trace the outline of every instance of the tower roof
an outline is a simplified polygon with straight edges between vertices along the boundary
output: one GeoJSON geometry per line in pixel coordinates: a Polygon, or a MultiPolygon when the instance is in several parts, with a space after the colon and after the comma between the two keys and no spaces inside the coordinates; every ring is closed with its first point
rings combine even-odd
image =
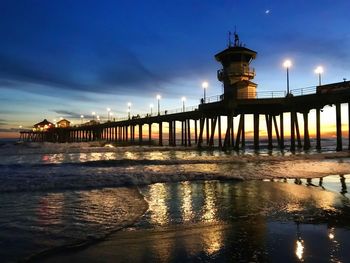
{"type": "Polygon", "coordinates": [[[254,51],[245,47],[239,46],[231,46],[233,47],[228,47],[228,48],[220,52],[215,55],[215,59],[220,62],[222,61],[229,56],[237,54],[243,54],[249,56],[254,59],[256,58],[256,56],[257,52],[254,51]]]}

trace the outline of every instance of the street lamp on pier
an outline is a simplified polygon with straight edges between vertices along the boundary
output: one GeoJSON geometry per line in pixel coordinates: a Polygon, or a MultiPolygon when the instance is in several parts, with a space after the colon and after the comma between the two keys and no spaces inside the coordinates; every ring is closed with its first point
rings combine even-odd
{"type": "Polygon", "coordinates": [[[321,76],[324,71],[322,66],[318,66],[315,70],[315,73],[318,74],[319,82],[319,86],[321,86],[321,76]]]}
{"type": "Polygon", "coordinates": [[[284,61],[283,65],[286,69],[287,77],[287,96],[290,92],[289,85],[289,69],[292,65],[292,62],[288,59],[284,61]]]}
{"type": "Polygon", "coordinates": [[[95,117],[96,113],[94,112],[92,112],[93,120],[95,120],[95,117]]]}
{"type": "Polygon", "coordinates": [[[207,102],[206,101],[206,91],[209,85],[207,81],[205,81],[202,83],[203,93],[203,103],[207,102]]]}
{"type": "Polygon", "coordinates": [[[107,108],[108,120],[109,122],[110,118],[110,113],[111,109],[109,108],[107,108]]]}
{"type": "Polygon", "coordinates": [[[130,116],[131,112],[130,114],[131,110],[131,104],[132,106],[131,102],[129,102],[127,103],[128,109],[128,119],[130,119],[130,116]]]}
{"type": "Polygon", "coordinates": [[[80,116],[81,120],[81,124],[83,124],[84,120],[84,115],[82,115],[80,116]]]}
{"type": "Polygon", "coordinates": [[[181,101],[182,99],[182,111],[185,112],[185,105],[186,97],[182,97],[181,101]]]}
{"type": "Polygon", "coordinates": [[[150,104],[150,113],[151,117],[153,113],[153,109],[154,105],[152,104],[150,104]]]}
{"type": "Polygon", "coordinates": [[[156,97],[157,98],[158,106],[158,115],[160,115],[160,103],[161,95],[158,94],[156,97]]]}

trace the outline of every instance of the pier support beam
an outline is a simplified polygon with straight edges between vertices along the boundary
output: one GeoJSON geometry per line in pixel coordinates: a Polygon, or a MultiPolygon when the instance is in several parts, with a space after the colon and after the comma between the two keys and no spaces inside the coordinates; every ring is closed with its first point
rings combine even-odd
{"type": "Polygon", "coordinates": [[[295,111],[294,115],[295,113],[294,121],[295,119],[295,126],[297,137],[298,144],[298,148],[302,148],[302,146],[300,132],[298,121],[297,113],[295,111]]]}
{"type": "Polygon", "coordinates": [[[198,140],[197,133],[198,135],[197,130],[197,120],[194,120],[194,129],[195,143],[196,145],[198,142],[198,140]]]}
{"type": "Polygon", "coordinates": [[[184,134],[184,121],[181,121],[181,146],[184,146],[185,143],[183,142],[185,141],[184,138],[185,137],[184,134]]]}
{"type": "Polygon", "coordinates": [[[244,131],[244,114],[242,114],[241,113],[240,118],[237,134],[235,146],[236,151],[237,150],[239,150],[239,146],[241,141],[241,137],[244,131]]]}
{"type": "Polygon", "coordinates": [[[191,146],[191,138],[190,123],[190,119],[188,119],[187,122],[187,134],[188,146],[191,146]]]}
{"type": "Polygon", "coordinates": [[[149,139],[148,137],[149,141],[150,145],[152,142],[152,123],[149,123],[149,128],[148,135],[149,139]]]}
{"type": "Polygon", "coordinates": [[[350,151],[350,101],[348,104],[348,148],[350,151]]]}
{"type": "MultiPolygon", "coordinates": [[[[242,128],[241,133],[242,141],[241,145],[243,149],[245,146],[245,114],[242,114],[241,117],[243,118],[242,121],[242,128]]],[[[233,128],[232,129],[233,131],[233,128]]]]}
{"type": "Polygon", "coordinates": [[[284,149],[285,145],[284,147],[284,124],[283,111],[280,115],[280,145],[281,149],[284,149]]]}
{"type": "Polygon", "coordinates": [[[231,121],[230,119],[230,130],[231,140],[230,138],[231,143],[231,147],[234,147],[235,146],[234,141],[234,119],[232,114],[230,117],[231,121]]]}
{"type": "Polygon", "coordinates": [[[216,124],[217,121],[217,117],[212,120],[211,129],[210,139],[209,146],[212,147],[214,146],[214,139],[216,124]]]}
{"type": "Polygon", "coordinates": [[[163,146],[163,141],[162,126],[162,122],[159,122],[159,146],[163,146]]]}
{"type": "Polygon", "coordinates": [[[306,112],[303,113],[304,125],[304,150],[306,150],[310,149],[310,140],[309,136],[308,119],[308,113],[306,112]]]}
{"type": "Polygon", "coordinates": [[[206,144],[209,145],[209,118],[206,118],[206,144]]]}
{"type": "Polygon", "coordinates": [[[257,150],[259,149],[259,114],[254,114],[254,149],[257,150]]]}
{"type": "Polygon", "coordinates": [[[139,143],[142,143],[143,139],[143,137],[142,124],[139,124],[139,143]]]}
{"type": "Polygon", "coordinates": [[[295,119],[294,121],[295,116],[295,112],[292,111],[290,114],[291,116],[290,115],[291,125],[291,145],[290,147],[291,151],[295,151],[295,119]]]}
{"type": "Polygon", "coordinates": [[[232,125],[233,120],[233,116],[232,115],[228,115],[227,118],[227,127],[225,135],[223,148],[226,149],[231,146],[233,144],[232,137],[232,130],[231,130],[233,123],[232,125]],[[232,144],[231,143],[232,141],[232,144]]]}
{"type": "Polygon", "coordinates": [[[321,133],[320,116],[320,110],[318,107],[316,110],[316,149],[319,150],[321,149],[321,133]]]}
{"type": "Polygon", "coordinates": [[[336,129],[337,141],[337,145],[336,149],[337,151],[341,151],[342,149],[342,135],[341,118],[341,105],[342,104],[338,103],[336,105],[336,129]]]}
{"type": "Polygon", "coordinates": [[[270,151],[273,147],[272,138],[272,116],[267,114],[265,115],[266,121],[267,130],[268,140],[268,149],[270,149],[270,151]]]}
{"type": "Polygon", "coordinates": [[[273,120],[273,123],[275,128],[275,132],[278,144],[279,147],[282,148],[281,146],[281,142],[280,135],[277,123],[276,116],[272,116],[273,120]]]}
{"type": "Polygon", "coordinates": [[[222,146],[222,142],[221,127],[221,116],[218,116],[218,133],[219,147],[221,150],[222,146]]]}
{"type": "Polygon", "coordinates": [[[172,143],[173,141],[173,146],[176,146],[176,121],[173,121],[173,128],[172,126],[173,130],[172,134],[173,132],[173,138],[172,143]]]}
{"type": "Polygon", "coordinates": [[[169,146],[173,146],[173,123],[171,120],[169,123],[169,130],[168,134],[169,138],[168,137],[169,142],[169,146]]]}
{"type": "Polygon", "coordinates": [[[204,126],[205,118],[201,118],[200,121],[200,128],[198,142],[198,147],[200,148],[202,146],[203,138],[203,134],[204,126]]]}

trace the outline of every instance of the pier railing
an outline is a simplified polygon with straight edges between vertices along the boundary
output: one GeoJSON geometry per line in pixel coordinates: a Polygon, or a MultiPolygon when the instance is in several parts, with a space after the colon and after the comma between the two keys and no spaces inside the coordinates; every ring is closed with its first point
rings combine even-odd
{"type": "Polygon", "coordinates": [[[289,92],[295,96],[299,96],[311,94],[315,94],[317,90],[317,86],[309,86],[311,87],[307,87],[298,89],[293,89],[289,92]]]}
{"type": "MultiPolygon", "coordinates": [[[[286,91],[262,91],[258,92],[254,92],[246,94],[245,95],[244,97],[239,97],[239,99],[253,99],[282,98],[286,97],[287,93],[286,91]]],[[[294,89],[290,90],[290,94],[292,94],[295,96],[299,96],[311,94],[315,94],[317,90],[317,86],[311,86],[307,87],[298,89],[294,89]]],[[[215,95],[213,96],[207,97],[205,100],[201,99],[201,103],[211,103],[223,101],[224,97],[223,95],[215,95]]]]}

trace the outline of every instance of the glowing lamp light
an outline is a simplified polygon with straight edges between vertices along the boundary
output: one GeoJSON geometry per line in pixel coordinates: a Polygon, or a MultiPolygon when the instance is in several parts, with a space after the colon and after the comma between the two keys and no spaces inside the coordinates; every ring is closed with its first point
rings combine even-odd
{"type": "Polygon", "coordinates": [[[112,110],[109,108],[107,108],[107,111],[110,112],[112,110]]]}
{"type": "Polygon", "coordinates": [[[319,86],[321,86],[321,76],[324,71],[323,67],[322,66],[318,66],[315,70],[314,72],[317,74],[318,74],[319,82],[319,86]]]}
{"type": "Polygon", "coordinates": [[[284,61],[283,66],[283,67],[288,68],[289,68],[293,65],[292,64],[291,60],[288,59],[284,61]]]}
{"type": "Polygon", "coordinates": [[[318,66],[315,70],[314,72],[317,74],[321,74],[325,71],[324,70],[322,66],[318,66]]]}
{"type": "Polygon", "coordinates": [[[158,94],[156,97],[158,101],[159,100],[161,99],[161,95],[158,94]]]}

